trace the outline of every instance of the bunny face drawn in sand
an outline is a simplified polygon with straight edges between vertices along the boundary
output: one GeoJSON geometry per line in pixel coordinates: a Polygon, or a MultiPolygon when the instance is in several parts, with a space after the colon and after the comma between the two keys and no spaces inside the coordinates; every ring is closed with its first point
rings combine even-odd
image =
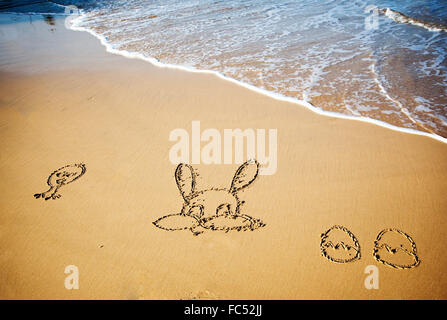
{"type": "Polygon", "coordinates": [[[47,180],[47,183],[50,187],[46,192],[34,194],[35,199],[41,198],[46,200],[53,199],[57,199],[62,196],[56,192],[63,186],[68,184],[78,179],[85,173],[86,169],[85,164],[80,163],[80,164],[67,165],[58,169],[51,173],[47,180]]]}
{"type": "Polygon", "coordinates": [[[360,259],[361,254],[360,251],[360,246],[358,241],[354,234],[344,227],[343,226],[335,225],[326,231],[325,233],[321,234],[321,238],[320,247],[322,255],[332,262],[341,263],[348,263],[360,259]]]}
{"type": "Polygon", "coordinates": [[[390,267],[397,269],[409,269],[418,266],[420,262],[417,252],[416,244],[412,238],[407,234],[399,229],[389,228],[381,231],[374,242],[374,246],[373,255],[376,260],[390,267]]]}
{"type": "Polygon", "coordinates": [[[238,192],[252,184],[258,175],[259,165],[257,161],[247,161],[239,167],[235,174],[229,189],[223,188],[214,188],[198,191],[196,189],[196,175],[193,168],[189,165],[185,164],[179,164],[176,169],[175,173],[175,177],[178,188],[184,200],[184,203],[180,213],[163,216],[152,223],[156,226],[161,229],[169,231],[184,230],[190,230],[194,235],[198,235],[206,230],[221,231],[227,232],[232,231],[252,231],[265,225],[262,221],[241,213],[241,207],[244,202],[239,200],[238,196],[238,192]]]}

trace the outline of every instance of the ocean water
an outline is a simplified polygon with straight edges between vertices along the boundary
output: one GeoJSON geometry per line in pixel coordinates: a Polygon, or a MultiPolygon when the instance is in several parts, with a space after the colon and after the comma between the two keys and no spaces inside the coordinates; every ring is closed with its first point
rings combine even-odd
{"type": "MultiPolygon", "coordinates": [[[[298,1],[262,0],[188,0],[178,1],[108,0],[96,1],[54,0],[61,5],[75,5],[82,9],[82,16],[75,21],[77,27],[82,27],[104,37],[114,49],[154,58],[163,63],[179,65],[202,70],[212,70],[239,81],[285,96],[305,101],[322,110],[353,116],[375,119],[401,127],[414,129],[447,137],[447,0],[374,0],[368,1],[344,0],[302,0],[298,1]]],[[[39,12],[47,3],[7,10],[39,12]]],[[[55,5],[54,10],[60,12],[61,7],[55,5]]]]}

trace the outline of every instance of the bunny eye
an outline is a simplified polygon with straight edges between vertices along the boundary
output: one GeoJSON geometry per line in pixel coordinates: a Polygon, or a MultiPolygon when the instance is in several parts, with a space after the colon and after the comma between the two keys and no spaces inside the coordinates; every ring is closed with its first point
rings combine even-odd
{"type": "Polygon", "coordinates": [[[216,214],[219,215],[227,215],[231,214],[231,204],[225,203],[220,205],[219,205],[217,209],[216,210],[216,214]]]}
{"type": "Polygon", "coordinates": [[[196,205],[192,207],[191,207],[189,211],[189,215],[192,216],[201,217],[203,214],[204,209],[202,205],[196,205]]]}

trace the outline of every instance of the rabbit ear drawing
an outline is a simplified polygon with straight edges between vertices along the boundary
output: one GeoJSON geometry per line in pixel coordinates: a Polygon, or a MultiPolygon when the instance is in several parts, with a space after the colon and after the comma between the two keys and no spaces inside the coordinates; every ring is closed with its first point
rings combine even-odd
{"type": "Polygon", "coordinates": [[[181,194],[185,201],[188,201],[189,197],[193,194],[195,190],[196,180],[196,176],[194,170],[190,165],[181,163],[177,167],[175,173],[175,177],[178,188],[181,194]]]}
{"type": "Polygon", "coordinates": [[[245,188],[255,181],[258,175],[259,167],[259,163],[255,160],[249,160],[240,166],[237,170],[233,178],[232,183],[230,188],[230,192],[234,194],[245,188]]]}

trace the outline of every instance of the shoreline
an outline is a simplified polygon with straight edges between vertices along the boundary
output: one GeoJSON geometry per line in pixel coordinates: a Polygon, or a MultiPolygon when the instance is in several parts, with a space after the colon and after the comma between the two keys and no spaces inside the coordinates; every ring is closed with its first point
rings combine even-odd
{"type": "MultiPolygon", "coordinates": [[[[326,111],[306,101],[295,98],[285,96],[281,94],[263,89],[255,86],[232,78],[225,75],[218,71],[197,69],[190,67],[159,62],[156,58],[146,56],[140,53],[115,49],[112,44],[108,43],[105,37],[87,28],[81,27],[77,25],[83,18],[82,10],[80,10],[81,15],[71,21],[70,30],[81,32],[85,32],[91,35],[100,41],[101,45],[104,46],[107,52],[125,57],[131,59],[139,59],[148,62],[154,66],[161,68],[166,68],[185,71],[185,72],[211,74],[216,76],[221,79],[234,83],[247,89],[264,95],[273,99],[280,101],[290,102],[306,108],[313,112],[323,116],[358,121],[369,123],[392,130],[405,133],[425,136],[447,144],[447,138],[441,136],[433,133],[421,131],[414,129],[400,127],[380,120],[361,116],[350,116],[335,112],[326,111]]],[[[383,90],[382,86],[380,89],[383,90]]]]}

